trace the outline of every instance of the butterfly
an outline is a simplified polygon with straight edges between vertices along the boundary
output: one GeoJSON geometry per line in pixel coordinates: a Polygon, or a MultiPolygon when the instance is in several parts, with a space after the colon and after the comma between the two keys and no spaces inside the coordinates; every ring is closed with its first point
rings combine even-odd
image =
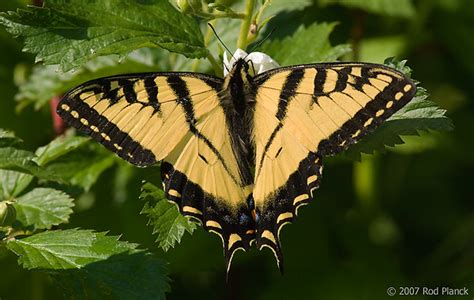
{"type": "Polygon", "coordinates": [[[280,241],[280,232],[283,226],[294,220],[300,207],[310,202],[320,184],[324,157],[337,154],[364,137],[412,99],[416,91],[416,85],[402,73],[383,65],[363,63],[328,63],[296,65],[271,69],[254,76],[254,63],[245,56],[232,59],[227,75],[223,78],[200,73],[166,72],[131,74],[101,78],[87,82],[68,92],[58,104],[57,112],[66,122],[99,142],[125,160],[139,167],[144,167],[161,163],[161,177],[166,197],[178,206],[182,215],[199,220],[207,231],[218,234],[222,239],[228,274],[234,251],[249,249],[254,243],[259,250],[265,247],[272,249],[281,270],[283,258],[280,241]]]}

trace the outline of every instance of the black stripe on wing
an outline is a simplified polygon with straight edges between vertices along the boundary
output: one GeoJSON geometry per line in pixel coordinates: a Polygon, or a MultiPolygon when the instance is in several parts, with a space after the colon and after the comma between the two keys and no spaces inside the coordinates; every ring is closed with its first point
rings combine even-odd
{"type": "MultiPolygon", "coordinates": [[[[416,95],[416,85],[400,72],[401,78],[391,77],[392,81],[359,111],[328,138],[320,142],[318,148],[318,153],[323,156],[328,155],[333,155],[345,150],[351,145],[355,143],[375,130],[383,122],[408,103],[416,95]]],[[[355,77],[355,83],[347,83],[360,92],[364,93],[363,89],[364,85],[370,85],[369,78],[376,78],[379,73],[369,68],[361,67],[361,77],[355,77]]],[[[338,81],[342,79],[347,81],[347,76],[351,76],[349,67],[338,70],[338,81]]],[[[332,92],[325,94],[330,98],[332,94],[343,92],[337,89],[340,84],[336,83],[336,89],[332,92]]],[[[350,93],[346,93],[347,96],[352,97],[350,93]]],[[[387,75],[385,72],[380,74],[387,75]]]]}
{"type": "Polygon", "coordinates": [[[188,73],[182,72],[180,73],[146,73],[123,75],[100,78],[85,83],[68,92],[58,104],[57,112],[66,122],[80,131],[89,135],[122,158],[140,167],[148,166],[157,163],[154,154],[132,138],[128,133],[123,131],[115,125],[113,121],[102,115],[94,108],[85,103],[81,96],[97,97],[94,106],[105,101],[110,108],[121,100],[129,104],[138,103],[144,107],[153,107],[153,116],[161,117],[161,108],[158,88],[154,80],[160,76],[164,78],[184,76],[197,78],[207,83],[211,89],[219,90],[222,85],[222,79],[204,74],[188,73]],[[135,86],[138,83],[142,83],[147,96],[139,99],[135,86]]]}
{"type": "Polygon", "coordinates": [[[283,122],[286,116],[289,103],[295,95],[296,90],[304,75],[304,71],[301,69],[295,69],[288,75],[279,96],[278,109],[275,117],[279,120],[279,123],[273,131],[271,135],[264,148],[264,150],[259,163],[260,168],[255,172],[260,174],[260,170],[263,165],[263,160],[265,159],[266,155],[276,136],[283,126],[283,122]]]}
{"type": "Polygon", "coordinates": [[[57,111],[58,115],[69,124],[98,141],[108,149],[114,152],[120,157],[135,165],[142,167],[149,166],[157,162],[154,155],[150,150],[144,148],[137,142],[132,139],[127,133],[122,131],[105,117],[101,115],[95,110],[91,108],[79,98],[79,93],[72,97],[65,96],[58,106],[57,111]]]}

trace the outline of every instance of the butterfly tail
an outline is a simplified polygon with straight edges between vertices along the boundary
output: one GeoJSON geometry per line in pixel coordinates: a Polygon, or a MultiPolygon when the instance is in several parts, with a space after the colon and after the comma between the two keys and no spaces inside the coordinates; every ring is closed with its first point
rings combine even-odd
{"type": "Polygon", "coordinates": [[[277,265],[281,273],[283,274],[283,255],[277,229],[276,226],[272,229],[263,229],[258,231],[257,236],[256,243],[257,249],[261,250],[264,248],[268,248],[271,250],[275,257],[277,265]]]}

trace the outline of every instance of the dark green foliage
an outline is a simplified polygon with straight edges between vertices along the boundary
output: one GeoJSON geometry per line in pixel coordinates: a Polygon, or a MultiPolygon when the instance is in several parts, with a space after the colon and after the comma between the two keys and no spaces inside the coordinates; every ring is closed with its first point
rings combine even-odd
{"type": "MultiPolygon", "coordinates": [[[[0,299],[46,298],[51,299],[164,299],[167,292],[170,298],[249,299],[386,299],[389,286],[467,287],[474,291],[473,253],[474,233],[471,183],[474,166],[472,63],[472,0],[439,1],[341,0],[295,1],[275,0],[263,10],[268,0],[256,1],[251,19],[243,17],[252,1],[199,1],[195,9],[182,13],[174,7],[175,1],[155,0],[50,0],[42,7],[26,7],[27,0],[0,2],[0,44],[0,201],[11,219],[0,227],[0,299]],[[361,60],[380,63],[387,57],[396,56],[407,60],[387,60],[385,64],[398,69],[420,81],[416,97],[372,134],[341,155],[326,160],[323,182],[314,202],[302,209],[296,222],[283,230],[281,235],[285,260],[285,276],[279,275],[269,251],[236,253],[228,286],[225,282],[224,262],[219,238],[204,232],[198,224],[180,215],[175,205],[166,200],[159,186],[157,167],[145,170],[130,167],[98,144],[69,132],[54,139],[50,99],[89,79],[118,74],[157,71],[199,71],[222,76],[222,48],[206,26],[210,19],[227,47],[254,45],[275,27],[275,32],[256,51],[266,52],[282,65],[340,60],[345,61],[361,60]],[[252,33],[243,37],[238,33],[246,21],[259,23],[252,33]],[[18,43],[10,35],[21,37],[18,43]]],[[[420,293],[409,299],[432,299],[420,293]]],[[[445,295],[435,299],[456,299],[445,295]]]]}
{"type": "Polygon", "coordinates": [[[0,21],[12,35],[25,37],[25,51],[36,54],[36,60],[51,64],[59,64],[64,72],[80,66],[96,56],[114,54],[125,55],[136,49],[146,46],[161,47],[191,57],[202,57],[206,54],[201,33],[197,24],[192,18],[184,15],[175,10],[168,1],[137,1],[127,0],[113,1],[109,0],[75,1],[73,5],[70,1],[62,0],[50,0],[43,8],[31,7],[1,15],[0,21]]]}

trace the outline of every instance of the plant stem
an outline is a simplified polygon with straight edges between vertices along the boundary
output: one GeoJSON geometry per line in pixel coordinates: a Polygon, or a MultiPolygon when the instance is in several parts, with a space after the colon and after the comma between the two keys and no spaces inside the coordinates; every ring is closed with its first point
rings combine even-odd
{"type": "Polygon", "coordinates": [[[266,0],[260,8],[257,14],[256,15],[255,20],[255,24],[257,24],[260,28],[262,21],[261,23],[261,18],[264,12],[271,2],[270,0],[266,0]]]}
{"type": "Polygon", "coordinates": [[[246,15],[241,13],[228,13],[230,12],[223,13],[214,13],[200,12],[195,14],[198,15],[198,16],[209,19],[225,18],[244,19],[246,18],[246,15]]]}
{"type": "Polygon", "coordinates": [[[255,6],[255,0],[247,0],[245,14],[246,16],[242,23],[240,30],[239,38],[238,40],[237,47],[241,49],[245,49],[246,48],[248,44],[248,40],[247,39],[252,19],[254,6],[255,6]]]}

